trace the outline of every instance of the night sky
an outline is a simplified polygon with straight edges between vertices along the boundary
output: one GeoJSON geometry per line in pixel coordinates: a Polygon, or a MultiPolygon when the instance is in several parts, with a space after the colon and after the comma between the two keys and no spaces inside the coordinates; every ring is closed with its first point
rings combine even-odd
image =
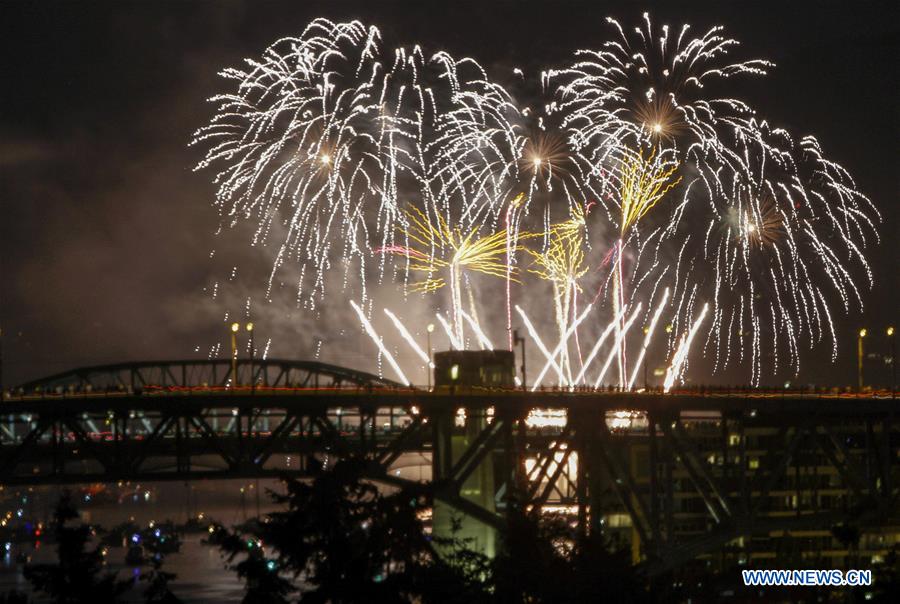
{"type": "MultiPolygon", "coordinates": [[[[876,289],[865,293],[866,310],[837,319],[841,350],[837,368],[830,367],[828,345],[803,358],[802,380],[842,385],[854,382],[855,331],[864,324],[875,336],[870,341],[873,350],[885,350],[884,326],[898,321],[898,183],[900,16],[897,2],[666,2],[656,9],[651,3],[569,2],[479,2],[193,2],[97,3],[4,2],[0,8],[0,320],[3,331],[3,375],[5,386],[75,366],[133,359],[204,358],[211,344],[223,340],[222,312],[205,292],[218,269],[208,259],[218,221],[209,174],[191,171],[203,151],[186,146],[194,130],[208,121],[214,108],[205,100],[222,89],[216,71],[257,54],[279,37],[299,34],[313,17],[356,18],[381,27],[386,46],[422,44],[429,50],[474,57],[492,73],[505,78],[516,65],[532,72],[560,64],[576,49],[595,46],[609,36],[605,15],[634,25],[646,7],[656,23],[691,23],[698,31],[719,23],[743,43],[736,56],[771,59],[777,64],[768,77],[739,84],[735,90],[773,124],[818,137],[828,157],[844,165],[882,213],[882,244],[867,251],[876,278],[876,289]]],[[[302,356],[311,348],[301,329],[272,342],[280,356],[302,356]]],[[[333,352],[324,360],[358,366],[361,351],[333,352]]]]}

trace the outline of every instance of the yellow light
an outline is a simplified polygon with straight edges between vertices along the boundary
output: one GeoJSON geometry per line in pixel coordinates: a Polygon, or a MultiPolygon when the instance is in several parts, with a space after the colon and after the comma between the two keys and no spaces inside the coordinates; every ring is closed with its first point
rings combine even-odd
{"type": "Polygon", "coordinates": [[[236,333],[239,329],[240,325],[236,322],[231,324],[231,331],[236,333]]]}
{"type": "Polygon", "coordinates": [[[453,365],[450,369],[450,374],[451,380],[455,380],[454,381],[458,379],[459,371],[459,366],[457,365],[453,365]]]}
{"type": "Polygon", "coordinates": [[[426,328],[426,329],[428,333],[432,333],[433,332],[435,328],[434,324],[430,323],[429,323],[426,328]]]}
{"type": "Polygon", "coordinates": [[[252,322],[248,322],[246,326],[246,330],[249,332],[252,332],[254,326],[252,322]]]}
{"type": "Polygon", "coordinates": [[[894,328],[893,326],[889,326],[886,332],[888,336],[893,336],[894,334],[894,328]]]}
{"type": "Polygon", "coordinates": [[[667,333],[672,333],[673,329],[673,325],[672,324],[668,324],[667,326],[666,324],[665,331],[667,333]]]}
{"type": "Polygon", "coordinates": [[[865,328],[864,328],[859,331],[859,337],[861,338],[866,337],[867,333],[867,329],[865,328]]]}

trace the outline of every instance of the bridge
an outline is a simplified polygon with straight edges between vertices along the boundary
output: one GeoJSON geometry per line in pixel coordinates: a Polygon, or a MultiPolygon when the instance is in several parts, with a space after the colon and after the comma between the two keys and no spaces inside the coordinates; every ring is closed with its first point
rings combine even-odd
{"type": "Polygon", "coordinates": [[[368,459],[371,479],[392,485],[405,485],[404,460],[414,457],[428,464],[421,478],[432,481],[436,498],[435,524],[451,510],[473,520],[483,537],[501,524],[512,495],[525,504],[569,514],[580,529],[617,532],[631,540],[636,559],[653,574],[718,551],[749,559],[769,551],[761,541],[774,535],[806,535],[809,550],[837,523],[853,523],[865,533],[900,526],[900,430],[897,400],[885,392],[860,396],[797,390],[688,390],[671,393],[604,390],[540,390],[465,388],[412,389],[367,373],[315,362],[277,360],[132,362],[79,369],[24,384],[5,396],[0,411],[0,485],[305,476],[312,458],[324,462],[352,454],[368,459]]]}

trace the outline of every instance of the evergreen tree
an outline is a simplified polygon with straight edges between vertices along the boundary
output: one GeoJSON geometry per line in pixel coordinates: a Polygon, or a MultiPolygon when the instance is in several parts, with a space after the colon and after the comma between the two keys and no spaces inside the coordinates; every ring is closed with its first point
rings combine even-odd
{"type": "Polygon", "coordinates": [[[261,521],[233,532],[223,530],[213,538],[232,562],[241,555],[243,560],[233,567],[247,583],[246,603],[285,603],[295,581],[303,586],[300,597],[302,602],[339,604],[361,602],[406,603],[413,601],[428,602],[445,602],[458,594],[470,603],[481,590],[478,573],[465,573],[463,563],[448,563],[437,556],[418,513],[432,505],[424,488],[409,487],[388,494],[366,480],[367,461],[348,459],[339,461],[329,471],[315,466],[312,481],[285,480],[286,494],[272,494],[275,501],[285,506],[284,510],[270,514],[261,521]]]}
{"type": "Polygon", "coordinates": [[[181,540],[173,525],[169,523],[161,526],[143,531],[141,535],[141,540],[148,555],[149,571],[141,575],[140,579],[148,584],[145,590],[145,601],[149,603],[168,604],[180,604],[181,600],[172,593],[169,586],[170,582],[176,578],[177,574],[162,569],[167,554],[180,551],[181,540]]]}
{"type": "Polygon", "coordinates": [[[25,576],[32,584],[34,590],[45,594],[58,604],[79,604],[86,603],[105,604],[119,601],[119,596],[129,588],[129,583],[117,580],[116,574],[105,570],[103,566],[103,555],[99,546],[88,548],[92,535],[91,527],[82,523],[74,523],[80,517],[68,493],[64,493],[59,502],[54,513],[54,530],[57,544],[58,562],[54,564],[38,564],[27,566],[24,572],[25,576]]]}

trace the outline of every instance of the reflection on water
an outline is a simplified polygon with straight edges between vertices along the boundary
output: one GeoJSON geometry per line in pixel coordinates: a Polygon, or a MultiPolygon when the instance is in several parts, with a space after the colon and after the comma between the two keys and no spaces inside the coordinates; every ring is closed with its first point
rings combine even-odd
{"type": "MultiPolygon", "coordinates": [[[[201,526],[215,521],[229,527],[275,509],[266,490],[281,490],[282,484],[273,480],[206,480],[186,483],[173,482],[100,484],[73,486],[70,490],[84,522],[109,530],[127,521],[142,526],[170,521],[178,526],[200,519],[201,526]]],[[[23,565],[16,560],[22,553],[36,563],[56,561],[56,548],[47,535],[54,508],[63,489],[59,487],[0,487],[0,593],[16,590],[30,594],[30,585],[23,575],[23,565]]],[[[171,585],[172,591],[186,603],[239,602],[243,595],[243,587],[233,571],[227,570],[218,550],[200,543],[207,533],[184,533],[181,553],[167,555],[163,570],[177,574],[171,585]]],[[[419,454],[404,454],[391,466],[391,474],[413,481],[429,480],[430,476],[429,458],[419,454]]],[[[119,571],[120,577],[137,576],[142,571],[125,565],[126,547],[110,547],[107,559],[108,569],[119,571]]],[[[139,585],[127,595],[127,601],[143,602],[144,585],[139,585]]]]}
{"type": "MultiPolygon", "coordinates": [[[[178,525],[201,515],[205,521],[213,520],[229,526],[249,518],[273,509],[266,491],[279,485],[274,481],[202,481],[189,484],[172,483],[103,485],[71,487],[83,521],[109,529],[128,520],[145,527],[150,522],[172,521],[178,525]]],[[[7,489],[0,490],[0,518],[4,518],[5,541],[10,540],[8,552],[3,542],[0,546],[0,593],[16,590],[31,594],[30,583],[24,578],[21,558],[28,556],[33,563],[57,562],[56,545],[47,541],[46,528],[62,489],[55,487],[7,489]],[[44,531],[35,538],[34,528],[44,526],[44,531]],[[30,539],[21,539],[27,528],[30,539]]],[[[171,586],[173,592],[186,603],[239,602],[243,595],[243,586],[232,571],[227,570],[218,550],[201,544],[204,533],[183,534],[181,552],[167,556],[163,569],[177,575],[171,586]]],[[[120,578],[140,575],[141,569],[127,566],[124,561],[127,547],[110,547],[107,559],[108,568],[119,572],[120,578]]],[[[126,601],[143,602],[145,584],[139,583],[126,596],[126,601]]]]}
{"type": "MultiPolygon", "coordinates": [[[[243,586],[232,572],[224,570],[224,563],[217,550],[201,544],[201,535],[189,535],[185,537],[180,553],[168,555],[164,569],[178,575],[171,585],[172,591],[185,602],[195,603],[222,602],[239,602],[243,595],[243,586]]],[[[30,593],[30,585],[22,573],[23,565],[15,563],[20,551],[32,556],[32,562],[56,562],[55,546],[47,545],[36,550],[30,546],[12,546],[11,551],[0,560],[0,592],[15,590],[30,593]]],[[[107,566],[112,570],[118,570],[120,578],[139,576],[141,569],[124,565],[125,548],[110,548],[107,566]]],[[[128,602],[143,602],[145,583],[137,582],[134,589],[130,590],[124,599],[128,602]]]]}

